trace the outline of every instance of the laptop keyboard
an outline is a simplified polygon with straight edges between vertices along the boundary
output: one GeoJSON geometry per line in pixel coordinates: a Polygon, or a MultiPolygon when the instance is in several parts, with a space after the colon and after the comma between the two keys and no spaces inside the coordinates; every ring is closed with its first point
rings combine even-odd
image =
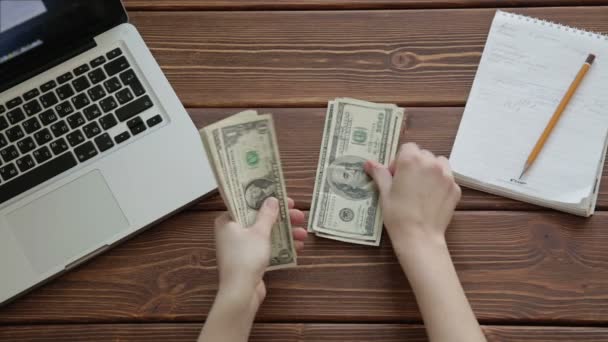
{"type": "Polygon", "coordinates": [[[162,122],[163,118],[159,114],[144,121],[139,115],[154,105],[120,48],[116,48],[101,56],[68,72],[0,105],[0,204],[38,185],[91,159],[110,151],[131,138],[162,122]],[[109,131],[120,123],[126,122],[126,128],[122,131],[111,135],[109,131]]]}

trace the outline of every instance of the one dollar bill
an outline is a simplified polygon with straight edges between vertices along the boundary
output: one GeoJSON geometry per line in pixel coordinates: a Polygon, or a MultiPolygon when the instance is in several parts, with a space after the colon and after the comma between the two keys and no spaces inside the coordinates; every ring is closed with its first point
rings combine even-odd
{"type": "Polygon", "coordinates": [[[297,262],[290,221],[285,186],[272,115],[259,115],[254,111],[246,111],[201,129],[200,133],[217,181],[219,190],[233,219],[245,227],[249,227],[255,222],[258,210],[268,197],[276,197],[279,202],[279,219],[272,229],[271,238],[271,254],[269,269],[276,269],[296,266],[297,262]]]}
{"type": "Polygon", "coordinates": [[[379,200],[379,193],[373,181],[366,173],[362,165],[368,160],[373,160],[387,166],[391,163],[398,148],[402,124],[404,117],[404,109],[391,104],[380,104],[346,98],[340,98],[329,102],[326,117],[309,220],[309,230],[318,236],[353,243],[379,246],[382,233],[383,221],[379,200]]]}

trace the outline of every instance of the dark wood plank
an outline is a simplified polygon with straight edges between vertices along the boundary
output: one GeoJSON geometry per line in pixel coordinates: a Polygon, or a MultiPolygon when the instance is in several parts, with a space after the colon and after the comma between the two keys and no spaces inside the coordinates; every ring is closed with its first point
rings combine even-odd
{"type": "MultiPolygon", "coordinates": [[[[258,108],[259,113],[273,112],[278,134],[279,144],[289,195],[295,199],[298,207],[302,209],[309,209],[314,183],[325,115],[325,108],[258,108]]],[[[439,155],[449,156],[463,111],[462,107],[428,108],[408,108],[407,128],[402,137],[402,142],[413,141],[439,155]]],[[[473,190],[465,189],[459,209],[464,210],[538,210],[542,208],[473,190]]],[[[216,108],[214,109],[189,109],[190,115],[197,126],[202,127],[242,110],[237,108],[216,108]]],[[[608,167],[605,167],[597,209],[608,209],[608,167]]],[[[197,204],[194,208],[200,210],[226,210],[219,196],[215,196],[197,204]]]]}
{"type": "MultiPolygon", "coordinates": [[[[324,107],[329,99],[341,96],[349,96],[373,101],[428,106],[459,106],[464,104],[471,86],[494,13],[493,9],[459,10],[356,11],[220,12],[130,12],[131,20],[139,29],[184,103],[190,107],[232,107],[251,106],[324,107]]],[[[517,12],[602,32],[608,32],[608,7],[548,8],[517,8],[517,12]]]]}
{"type": "MultiPolygon", "coordinates": [[[[0,341],[62,341],[66,342],[75,341],[103,342],[110,341],[132,342],[177,341],[191,342],[196,340],[202,324],[111,324],[107,325],[73,325],[7,326],[0,329],[0,341]]],[[[411,342],[428,342],[423,325],[380,324],[294,324],[255,324],[250,338],[251,342],[270,342],[274,341],[287,342],[363,342],[367,341],[386,342],[406,341],[411,342]]],[[[556,342],[560,341],[575,342],[608,342],[608,328],[533,327],[498,326],[482,326],[489,342],[556,342]]]]}
{"type": "MultiPolygon", "coordinates": [[[[608,324],[608,229],[608,213],[600,213],[589,219],[554,213],[496,212],[458,212],[448,232],[448,240],[457,269],[474,310],[482,322],[516,324],[608,324]]],[[[217,212],[189,212],[178,215],[0,310],[0,324],[94,322],[203,321],[216,293],[216,273],[212,222],[217,212]]],[[[310,236],[306,249],[299,257],[300,266],[296,269],[268,273],[267,278],[268,296],[257,317],[262,322],[420,322],[420,316],[412,293],[394,255],[386,235],[380,248],[351,245],[310,236]]]]}
{"type": "Polygon", "coordinates": [[[607,5],[608,1],[602,0],[295,0],[283,1],[261,0],[123,0],[128,10],[212,10],[285,10],[308,9],[409,9],[432,8],[463,8],[486,7],[538,6],[573,6],[596,5],[607,5]]]}

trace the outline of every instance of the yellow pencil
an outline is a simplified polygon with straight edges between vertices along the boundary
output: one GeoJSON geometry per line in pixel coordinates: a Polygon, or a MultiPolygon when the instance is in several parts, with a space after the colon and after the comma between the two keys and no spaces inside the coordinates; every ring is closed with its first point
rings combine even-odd
{"type": "Polygon", "coordinates": [[[532,165],[538,156],[549,136],[553,130],[570,101],[595,59],[595,55],[589,54],[586,60],[559,104],[550,120],[527,159],[522,172],[519,178],[521,179],[526,172],[532,165]]]}

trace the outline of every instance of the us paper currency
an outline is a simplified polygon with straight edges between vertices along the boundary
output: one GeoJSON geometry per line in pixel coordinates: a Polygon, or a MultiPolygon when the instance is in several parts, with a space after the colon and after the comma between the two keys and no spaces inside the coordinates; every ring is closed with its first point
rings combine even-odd
{"type": "Polygon", "coordinates": [[[276,269],[296,266],[297,262],[293,240],[284,181],[274,125],[271,115],[259,115],[254,111],[246,111],[201,129],[200,133],[217,181],[218,187],[231,215],[235,221],[246,227],[250,226],[255,222],[258,211],[265,199],[272,196],[278,198],[280,211],[278,221],[272,229],[271,242],[272,249],[269,269],[276,269]]]}
{"type": "Polygon", "coordinates": [[[405,110],[392,104],[380,104],[347,98],[339,98],[329,102],[321,147],[308,228],[318,236],[353,243],[379,246],[382,233],[383,221],[379,201],[379,193],[373,181],[364,171],[363,166],[366,160],[373,160],[388,166],[392,161],[399,145],[399,139],[405,110]]]}

